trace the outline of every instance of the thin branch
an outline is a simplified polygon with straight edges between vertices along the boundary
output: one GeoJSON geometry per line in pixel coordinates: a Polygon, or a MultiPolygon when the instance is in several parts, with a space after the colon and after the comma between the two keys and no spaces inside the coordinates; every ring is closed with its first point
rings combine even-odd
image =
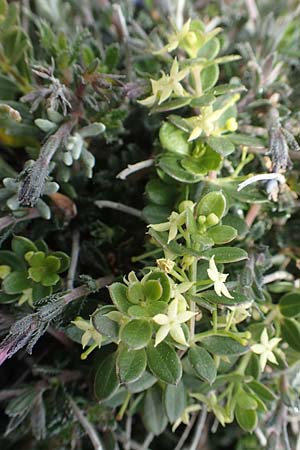
{"type": "Polygon", "coordinates": [[[176,17],[176,25],[179,30],[181,30],[182,27],[184,22],[184,14],[185,0],[177,0],[176,17]]]}
{"type": "Polygon", "coordinates": [[[132,424],[132,416],[131,414],[127,414],[126,421],[126,440],[124,443],[124,450],[131,450],[131,442],[132,424]]]}
{"type": "Polygon", "coordinates": [[[271,282],[282,280],[291,281],[295,280],[294,279],[293,275],[288,272],[283,270],[278,270],[280,271],[276,271],[263,277],[263,283],[266,284],[273,283],[271,282]]]}
{"type": "Polygon", "coordinates": [[[253,22],[256,22],[258,18],[259,14],[257,6],[255,2],[255,0],[246,0],[246,4],[248,11],[250,20],[253,22]]]}
{"type": "Polygon", "coordinates": [[[144,221],[145,221],[142,211],[139,210],[120,203],[106,200],[98,200],[100,201],[95,201],[96,207],[97,205],[100,209],[103,208],[107,208],[114,209],[121,212],[132,215],[144,221]]]}
{"type": "Polygon", "coordinates": [[[117,174],[116,178],[118,178],[122,180],[124,180],[133,173],[137,172],[146,168],[151,167],[154,163],[154,159],[148,159],[139,162],[135,164],[129,164],[126,169],[122,170],[121,172],[117,174]]]}
{"type": "Polygon", "coordinates": [[[27,214],[22,217],[16,218],[15,216],[11,215],[10,215],[0,218],[0,231],[1,231],[9,226],[16,224],[23,221],[35,219],[40,217],[40,214],[36,208],[28,208],[27,210],[27,214]]]}
{"type": "Polygon", "coordinates": [[[201,438],[202,433],[204,428],[207,416],[207,409],[206,405],[203,404],[201,414],[199,415],[194,436],[189,450],[197,450],[198,445],[201,438]]]}
{"type": "MultiPolygon", "coordinates": [[[[94,291],[89,287],[87,285],[83,285],[72,290],[61,297],[61,300],[62,298],[64,304],[67,304],[76,299],[86,296],[92,292],[94,291]]],[[[113,279],[113,276],[107,276],[105,277],[98,278],[95,282],[97,290],[111,283],[113,279]]]]}
{"type": "Polygon", "coordinates": [[[261,209],[261,204],[255,203],[250,207],[250,208],[246,216],[245,221],[249,228],[251,227],[255,220],[261,209]]]}
{"type": "Polygon", "coordinates": [[[70,265],[67,277],[67,285],[68,289],[73,289],[74,279],[75,277],[78,260],[80,248],[80,234],[78,230],[75,230],[72,235],[72,241],[71,260],[70,265]]]}
{"type": "Polygon", "coordinates": [[[193,427],[196,420],[197,416],[195,413],[190,420],[189,424],[186,426],[184,431],[181,436],[181,437],[176,446],[174,449],[175,450],[181,450],[187,439],[193,427]]]}
{"type": "Polygon", "coordinates": [[[103,447],[97,432],[93,426],[84,415],[83,413],[76,404],[71,397],[70,399],[69,397],[69,401],[73,409],[75,415],[89,437],[94,449],[97,450],[104,450],[104,447],[103,447]]]}
{"type": "Polygon", "coordinates": [[[154,437],[154,434],[152,433],[148,433],[147,437],[146,438],[141,446],[140,450],[148,450],[148,448],[154,437]]]}
{"type": "Polygon", "coordinates": [[[21,205],[26,206],[35,206],[43,192],[45,181],[49,173],[49,165],[53,157],[60,146],[69,136],[76,122],[75,117],[73,119],[62,124],[55,133],[50,136],[41,148],[39,156],[32,167],[28,170],[28,174],[24,178],[18,192],[18,199],[21,205]]]}

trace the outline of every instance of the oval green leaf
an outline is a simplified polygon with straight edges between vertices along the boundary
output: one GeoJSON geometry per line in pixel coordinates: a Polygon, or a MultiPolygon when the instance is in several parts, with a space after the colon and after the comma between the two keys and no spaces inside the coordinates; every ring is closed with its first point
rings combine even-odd
{"type": "Polygon", "coordinates": [[[148,365],[152,373],[160,380],[168,384],[172,384],[176,385],[181,378],[182,374],[182,367],[181,362],[174,348],[165,342],[163,342],[156,347],[155,348],[152,342],[147,348],[148,365]]]}

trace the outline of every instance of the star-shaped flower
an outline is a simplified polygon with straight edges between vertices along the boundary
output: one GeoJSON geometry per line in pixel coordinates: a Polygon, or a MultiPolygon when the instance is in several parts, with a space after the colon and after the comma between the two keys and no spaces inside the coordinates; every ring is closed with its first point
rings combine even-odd
{"type": "Polygon", "coordinates": [[[225,285],[225,282],[228,276],[228,274],[224,274],[219,272],[216,265],[214,260],[215,256],[213,255],[210,259],[209,263],[209,267],[207,270],[208,275],[210,279],[214,282],[214,289],[217,295],[220,296],[224,295],[225,297],[229,298],[233,298],[225,285]]]}
{"type": "Polygon", "coordinates": [[[178,214],[178,213],[173,211],[169,217],[169,221],[158,224],[151,224],[150,227],[157,231],[161,232],[165,231],[169,231],[168,239],[168,243],[175,239],[177,235],[178,231],[178,227],[182,226],[185,222],[186,216],[186,211],[181,212],[183,213],[178,214]]]}
{"type": "Polygon", "coordinates": [[[202,135],[209,136],[219,136],[225,132],[230,131],[230,128],[234,128],[235,131],[237,127],[236,120],[232,117],[226,121],[227,126],[223,127],[220,127],[218,122],[221,117],[225,112],[225,111],[236,103],[240,97],[239,94],[235,94],[228,100],[225,103],[220,109],[214,110],[212,105],[206,106],[200,108],[201,114],[197,116],[195,116],[185,119],[187,123],[192,129],[191,133],[189,137],[188,141],[192,141],[196,139],[202,135]],[[233,123],[236,125],[233,127],[233,123]],[[230,125],[228,129],[228,124],[230,125]]]}
{"type": "Polygon", "coordinates": [[[269,339],[268,335],[267,330],[265,327],[260,338],[260,343],[251,346],[251,350],[255,353],[260,355],[260,367],[263,372],[268,361],[272,362],[270,363],[278,364],[275,356],[273,352],[274,349],[278,344],[281,340],[280,338],[275,338],[269,339]]]}
{"type": "Polygon", "coordinates": [[[167,336],[170,332],[171,337],[177,342],[183,345],[188,346],[184,333],[182,329],[181,324],[191,319],[197,313],[185,310],[186,306],[184,304],[184,309],[182,309],[183,304],[176,299],[175,299],[169,304],[167,314],[158,314],[153,317],[154,322],[161,326],[160,327],[156,334],[155,346],[162,342],[167,336]]]}
{"type": "Polygon", "coordinates": [[[78,328],[84,331],[83,335],[82,336],[81,341],[83,349],[87,346],[91,338],[93,341],[100,349],[102,341],[102,336],[94,327],[92,323],[92,319],[90,317],[90,321],[86,320],[80,317],[77,317],[72,323],[78,328]]]}
{"type": "Polygon", "coordinates": [[[180,44],[187,36],[190,31],[191,19],[190,19],[182,26],[181,30],[176,29],[174,33],[173,33],[168,36],[168,44],[166,45],[158,51],[154,52],[154,54],[162,54],[166,52],[171,52],[177,48],[180,44]]]}
{"type": "Polygon", "coordinates": [[[180,82],[188,75],[189,69],[187,68],[179,71],[179,65],[177,59],[175,58],[171,67],[170,74],[171,75],[167,75],[163,72],[161,79],[155,80],[151,79],[152,91],[152,95],[143,100],[139,101],[140,104],[151,107],[158,101],[159,105],[168,99],[173,93],[180,97],[184,96],[184,91],[183,87],[180,82]]]}

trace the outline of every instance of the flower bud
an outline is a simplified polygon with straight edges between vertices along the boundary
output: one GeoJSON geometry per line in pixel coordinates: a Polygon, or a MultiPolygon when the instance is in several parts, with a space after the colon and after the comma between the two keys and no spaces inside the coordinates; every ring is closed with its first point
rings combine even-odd
{"type": "Polygon", "coordinates": [[[233,132],[237,130],[238,126],[238,124],[235,118],[233,117],[231,117],[231,118],[227,120],[225,126],[227,130],[233,132]]]}
{"type": "Polygon", "coordinates": [[[175,262],[169,259],[161,258],[162,259],[157,259],[156,262],[158,266],[160,269],[161,270],[166,273],[170,273],[173,269],[175,265],[175,262]]]}
{"type": "Polygon", "coordinates": [[[207,225],[212,226],[217,225],[219,223],[219,219],[217,215],[213,213],[210,213],[207,217],[206,221],[207,225]]]}
{"type": "Polygon", "coordinates": [[[181,266],[182,264],[182,268],[185,270],[192,265],[195,259],[195,257],[194,256],[186,255],[184,257],[183,255],[181,266]]]}
{"type": "Polygon", "coordinates": [[[187,33],[186,38],[187,41],[190,46],[195,46],[197,42],[197,37],[195,33],[196,32],[191,31],[187,33]]]}
{"type": "Polygon", "coordinates": [[[187,209],[189,209],[187,208],[193,209],[194,205],[194,203],[190,200],[184,200],[186,201],[182,201],[179,205],[178,209],[179,213],[181,213],[187,209]]]}
{"type": "Polygon", "coordinates": [[[201,214],[198,218],[198,222],[201,226],[202,225],[206,222],[207,219],[206,216],[202,215],[201,214]]]}

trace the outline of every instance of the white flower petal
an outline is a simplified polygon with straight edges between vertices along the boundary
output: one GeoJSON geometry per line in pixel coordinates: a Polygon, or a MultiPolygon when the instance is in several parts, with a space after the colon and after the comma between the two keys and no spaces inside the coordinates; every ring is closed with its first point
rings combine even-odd
{"type": "Polygon", "coordinates": [[[154,316],[153,319],[154,322],[160,325],[164,325],[168,324],[169,320],[168,316],[164,314],[158,314],[154,316]]]}
{"type": "Polygon", "coordinates": [[[261,335],[260,340],[262,344],[266,347],[268,347],[269,341],[267,330],[265,327],[261,335]]]}
{"type": "Polygon", "coordinates": [[[235,298],[229,293],[229,292],[225,284],[223,282],[222,286],[221,291],[224,296],[231,299],[235,298]]]}
{"type": "Polygon", "coordinates": [[[255,353],[257,354],[261,354],[265,352],[265,350],[266,350],[264,345],[260,344],[255,344],[251,346],[251,350],[255,353]]]}
{"type": "Polygon", "coordinates": [[[90,331],[85,331],[85,332],[82,336],[81,341],[83,349],[86,347],[90,340],[92,336],[91,335],[90,331]]]}
{"type": "Polygon", "coordinates": [[[260,357],[260,366],[262,371],[264,371],[267,361],[267,357],[265,353],[262,353],[260,357]]]}
{"type": "Polygon", "coordinates": [[[183,345],[188,345],[186,341],[184,333],[180,325],[178,324],[173,324],[170,330],[170,334],[175,341],[183,345]]]}
{"type": "Polygon", "coordinates": [[[169,325],[164,325],[160,327],[156,334],[156,337],[154,347],[155,347],[165,339],[168,334],[170,330],[170,329],[169,325]]]}
{"type": "Polygon", "coordinates": [[[191,318],[197,314],[197,313],[189,311],[185,311],[177,315],[177,321],[178,323],[182,323],[186,322],[191,319],[191,318]]]}

